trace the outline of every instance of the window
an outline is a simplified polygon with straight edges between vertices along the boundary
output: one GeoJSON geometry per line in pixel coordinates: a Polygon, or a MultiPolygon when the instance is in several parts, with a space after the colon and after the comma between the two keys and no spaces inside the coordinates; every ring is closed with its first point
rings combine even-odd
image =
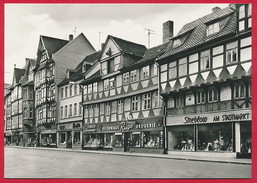
{"type": "Polygon", "coordinates": [[[216,88],[212,88],[208,90],[208,101],[210,102],[214,102],[218,101],[218,92],[216,88]]]}
{"type": "Polygon", "coordinates": [[[178,95],[176,98],[176,103],[177,107],[184,107],[184,96],[182,95],[178,95]]]}
{"type": "Polygon", "coordinates": [[[201,104],[205,103],[205,92],[203,91],[197,91],[197,104],[201,104]]]}
{"type": "Polygon", "coordinates": [[[133,98],[132,96],[132,111],[138,111],[139,109],[139,97],[138,96],[134,96],[133,98]]]}
{"type": "Polygon", "coordinates": [[[160,69],[161,67],[160,71],[161,69],[161,82],[166,82],[167,80],[167,64],[163,64],[165,65],[161,65],[160,69]]]}
{"type": "Polygon", "coordinates": [[[104,62],[100,65],[102,66],[101,70],[102,68],[102,75],[106,75],[107,73],[107,62],[104,62]]]}
{"type": "Polygon", "coordinates": [[[154,108],[161,107],[162,104],[161,99],[158,93],[158,92],[157,90],[154,94],[154,108]]]}
{"type": "Polygon", "coordinates": [[[252,39],[251,37],[246,37],[248,38],[241,39],[240,42],[240,59],[241,63],[243,61],[248,61],[252,59],[252,49],[251,45],[252,39]]]}
{"type": "Polygon", "coordinates": [[[109,83],[110,89],[116,88],[115,87],[115,78],[112,78],[109,80],[110,84],[109,83]]]}
{"type": "Polygon", "coordinates": [[[72,96],[73,90],[73,85],[70,85],[70,96],[72,96]]]}
{"type": "Polygon", "coordinates": [[[137,81],[137,72],[139,71],[136,70],[134,70],[130,72],[131,82],[132,83],[137,81]]]}
{"type": "Polygon", "coordinates": [[[99,104],[95,104],[94,107],[94,117],[98,117],[99,115],[99,104]]]}
{"type": "Polygon", "coordinates": [[[78,84],[76,83],[74,86],[74,95],[77,95],[78,84]]]}
{"type": "Polygon", "coordinates": [[[123,75],[123,85],[129,84],[129,72],[125,73],[123,75]]]}
{"type": "Polygon", "coordinates": [[[245,98],[245,85],[241,84],[236,84],[234,87],[234,98],[237,99],[241,98],[245,98]]]}
{"type": "Polygon", "coordinates": [[[88,94],[88,92],[87,88],[88,88],[86,84],[83,88],[84,88],[84,95],[87,94],[88,94]]]}
{"type": "Polygon", "coordinates": [[[158,69],[157,64],[154,64],[153,67],[153,76],[157,76],[158,74],[158,69]]]}
{"type": "Polygon", "coordinates": [[[65,105],[65,117],[69,116],[68,115],[68,107],[69,106],[65,105]]]}
{"type": "Polygon", "coordinates": [[[66,86],[65,89],[65,97],[68,97],[68,86],[66,86]]]}
{"type": "Polygon", "coordinates": [[[64,110],[63,112],[63,106],[61,106],[61,118],[63,118],[63,114],[64,110]]]}
{"type": "Polygon", "coordinates": [[[145,94],[143,96],[143,109],[150,109],[151,105],[151,94],[149,93],[145,94]]]}
{"type": "Polygon", "coordinates": [[[114,71],[114,59],[110,59],[112,60],[108,60],[108,73],[110,73],[114,71]]]}
{"type": "Polygon", "coordinates": [[[92,84],[89,84],[88,87],[88,94],[91,94],[92,92],[92,84]]]}
{"type": "Polygon", "coordinates": [[[176,61],[172,61],[174,62],[169,63],[169,79],[173,79],[177,77],[177,65],[176,61]]]}
{"type": "Polygon", "coordinates": [[[105,115],[110,115],[110,102],[107,102],[105,105],[105,115]]]}
{"type": "Polygon", "coordinates": [[[222,67],[224,63],[224,47],[222,44],[221,46],[215,47],[212,49],[212,57],[213,55],[212,59],[213,67],[214,68],[222,67]]]}
{"type": "Polygon", "coordinates": [[[120,55],[119,57],[115,57],[114,60],[114,71],[115,71],[119,70],[121,66],[120,65],[120,55]]]}
{"type": "Polygon", "coordinates": [[[97,91],[97,82],[93,83],[93,93],[96,93],[97,91]]]}
{"type": "Polygon", "coordinates": [[[196,54],[193,54],[189,56],[189,74],[197,73],[198,71],[198,63],[199,57],[198,53],[194,53],[196,54]]]}
{"type": "Polygon", "coordinates": [[[32,118],[33,116],[33,108],[31,106],[29,113],[29,117],[32,118]]]}
{"type": "Polygon", "coordinates": [[[238,61],[237,52],[237,41],[230,43],[226,45],[226,63],[229,64],[234,63],[238,61]]]}
{"type": "Polygon", "coordinates": [[[63,94],[63,88],[61,88],[61,98],[65,97],[63,96],[64,92],[63,94]]]}
{"type": "Polygon", "coordinates": [[[104,80],[104,90],[109,90],[109,79],[105,79],[107,80],[104,80]]]}
{"type": "Polygon", "coordinates": [[[187,74],[187,58],[185,57],[186,58],[179,59],[179,76],[183,76],[187,74]]]}
{"type": "Polygon", "coordinates": [[[77,103],[75,103],[74,106],[74,116],[78,115],[77,114],[77,103]]]}
{"type": "Polygon", "coordinates": [[[241,5],[239,8],[239,31],[243,31],[244,30],[252,27],[252,5],[250,4],[246,4],[248,5],[241,5]]]}
{"type": "Polygon", "coordinates": [[[208,50],[206,51],[201,52],[200,68],[200,70],[205,70],[210,68],[210,51],[208,50]]]}
{"type": "Polygon", "coordinates": [[[182,43],[181,39],[175,39],[173,42],[173,47],[177,47],[181,45],[182,43]]]}
{"type": "Polygon", "coordinates": [[[241,5],[239,8],[239,19],[246,17],[245,16],[245,5],[241,5]]]}
{"type": "Polygon", "coordinates": [[[118,100],[118,114],[123,113],[123,101],[122,100],[118,100]]]}
{"type": "Polygon", "coordinates": [[[209,36],[215,33],[219,32],[220,28],[219,26],[219,22],[215,22],[215,23],[208,25],[207,32],[207,36],[209,36]]]}
{"type": "Polygon", "coordinates": [[[82,102],[79,102],[79,115],[82,115],[82,102]]]}
{"type": "Polygon", "coordinates": [[[70,104],[69,107],[69,116],[72,116],[72,104],[70,104]]]}
{"type": "Polygon", "coordinates": [[[146,66],[142,68],[142,79],[146,79],[149,78],[149,68],[151,67],[148,66],[146,66]]]}

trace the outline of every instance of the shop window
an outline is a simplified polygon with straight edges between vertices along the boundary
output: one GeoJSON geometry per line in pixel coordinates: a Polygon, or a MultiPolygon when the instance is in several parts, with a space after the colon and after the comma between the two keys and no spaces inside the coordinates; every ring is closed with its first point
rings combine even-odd
{"type": "Polygon", "coordinates": [[[123,100],[118,100],[118,114],[119,114],[123,113],[124,109],[124,107],[123,100]]]}
{"type": "Polygon", "coordinates": [[[227,151],[232,152],[233,150],[232,131],[232,124],[230,123],[220,123],[218,124],[198,125],[197,124],[198,138],[198,143],[197,150],[202,151],[227,151]]]}
{"type": "Polygon", "coordinates": [[[226,45],[226,63],[229,64],[234,63],[238,61],[237,50],[238,50],[237,41],[230,43],[226,45]]]}
{"type": "Polygon", "coordinates": [[[176,98],[176,107],[181,108],[179,107],[184,107],[184,103],[185,99],[184,95],[178,95],[176,98]]]}
{"type": "Polygon", "coordinates": [[[203,91],[197,91],[197,104],[201,104],[205,103],[205,92],[203,91]]]}
{"type": "Polygon", "coordinates": [[[110,89],[111,89],[115,88],[116,84],[115,82],[115,78],[111,78],[109,81],[110,83],[109,87],[110,85],[110,89]]]}
{"type": "Polygon", "coordinates": [[[132,132],[132,139],[131,146],[134,147],[141,147],[141,136],[140,132],[132,132]]]}
{"type": "Polygon", "coordinates": [[[160,131],[152,131],[148,132],[143,132],[143,147],[158,147],[158,148],[162,146],[160,144],[161,140],[160,135],[160,131]]]}
{"type": "Polygon", "coordinates": [[[130,72],[131,83],[138,81],[138,70],[134,70],[130,72]]]}
{"type": "Polygon", "coordinates": [[[183,76],[187,74],[187,58],[185,57],[186,58],[179,59],[178,63],[179,67],[179,76],[183,76]]]}
{"type": "Polygon", "coordinates": [[[210,50],[205,51],[201,52],[200,64],[200,68],[201,72],[203,70],[209,69],[210,67],[210,50]]]}
{"type": "Polygon", "coordinates": [[[105,105],[105,115],[110,115],[110,102],[107,102],[105,105]]]}
{"type": "Polygon", "coordinates": [[[150,109],[151,105],[151,93],[146,93],[148,94],[144,94],[143,97],[143,109],[150,109]]]}
{"type": "Polygon", "coordinates": [[[73,144],[77,145],[81,144],[80,133],[81,132],[74,132],[73,143],[73,144]]]}
{"type": "Polygon", "coordinates": [[[219,22],[215,22],[215,23],[208,25],[207,30],[207,36],[209,36],[220,31],[220,26],[219,22]]]}
{"type": "Polygon", "coordinates": [[[194,126],[192,125],[188,126],[175,126],[168,129],[168,150],[172,150],[187,151],[195,151],[195,145],[194,147],[195,142],[194,135],[194,126]]]}
{"type": "Polygon", "coordinates": [[[63,132],[62,131],[59,135],[59,140],[60,138],[59,142],[61,145],[65,145],[66,144],[65,133],[63,132]]]}
{"type": "Polygon", "coordinates": [[[236,99],[245,98],[245,85],[243,84],[236,84],[234,87],[234,98],[236,99]]]}
{"type": "Polygon", "coordinates": [[[174,61],[170,63],[169,64],[169,79],[173,79],[177,77],[177,63],[178,62],[174,61]]]}
{"type": "Polygon", "coordinates": [[[142,78],[140,79],[148,79],[149,77],[149,73],[150,75],[149,71],[150,69],[149,68],[151,67],[147,66],[144,66],[146,67],[143,67],[141,71],[142,73],[142,78]]]}
{"type": "Polygon", "coordinates": [[[86,134],[88,135],[84,135],[84,147],[103,147],[103,143],[104,139],[103,138],[103,134],[90,134],[92,135],[86,134]]]}
{"type": "Polygon", "coordinates": [[[240,147],[241,147],[240,150],[241,153],[251,153],[251,149],[252,149],[251,145],[252,141],[251,134],[251,123],[249,122],[241,122],[240,125],[240,144],[241,142],[240,147]]]}
{"type": "Polygon", "coordinates": [[[114,136],[114,134],[105,134],[104,143],[104,147],[108,148],[112,148],[114,145],[114,140],[113,142],[114,136]]]}
{"type": "Polygon", "coordinates": [[[104,80],[104,90],[109,90],[109,79],[105,79],[107,80],[104,80]]]}
{"type": "Polygon", "coordinates": [[[114,147],[123,147],[123,143],[124,141],[122,133],[115,133],[114,138],[114,147]]]}
{"type": "Polygon", "coordinates": [[[125,73],[123,75],[123,85],[125,85],[129,84],[129,72],[125,73]]]}
{"type": "Polygon", "coordinates": [[[208,101],[210,102],[214,102],[218,101],[218,92],[216,88],[212,88],[208,90],[208,101]]]}
{"type": "Polygon", "coordinates": [[[134,96],[133,98],[132,96],[132,111],[138,111],[139,109],[139,97],[138,96],[134,96]]]}

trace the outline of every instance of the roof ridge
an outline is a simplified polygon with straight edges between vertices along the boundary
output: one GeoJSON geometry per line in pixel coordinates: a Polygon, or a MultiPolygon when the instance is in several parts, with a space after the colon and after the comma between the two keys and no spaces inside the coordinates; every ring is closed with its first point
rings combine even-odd
{"type": "Polygon", "coordinates": [[[145,45],[138,43],[133,42],[128,40],[117,37],[110,35],[109,36],[115,39],[117,39],[128,42],[129,43],[135,44],[143,46],[145,46],[145,45]]]}
{"type": "Polygon", "coordinates": [[[70,42],[68,40],[59,38],[52,37],[43,35],[39,35],[43,38],[43,37],[53,39],[64,41],[70,42]]]}

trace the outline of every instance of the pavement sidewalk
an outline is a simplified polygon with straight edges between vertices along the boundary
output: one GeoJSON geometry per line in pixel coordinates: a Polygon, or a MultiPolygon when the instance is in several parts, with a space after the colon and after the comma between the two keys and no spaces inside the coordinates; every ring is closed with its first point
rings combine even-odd
{"type": "Polygon", "coordinates": [[[181,160],[194,161],[211,162],[220,163],[224,163],[239,164],[250,165],[252,164],[252,160],[250,159],[245,159],[229,158],[211,157],[197,156],[183,155],[159,154],[139,153],[122,152],[106,151],[102,151],[82,150],[65,149],[57,148],[53,148],[35,147],[31,147],[11,146],[5,146],[5,148],[11,148],[32,149],[44,150],[53,151],[61,151],[70,152],[89,153],[99,154],[114,155],[126,156],[143,157],[154,158],[173,159],[181,160]]]}

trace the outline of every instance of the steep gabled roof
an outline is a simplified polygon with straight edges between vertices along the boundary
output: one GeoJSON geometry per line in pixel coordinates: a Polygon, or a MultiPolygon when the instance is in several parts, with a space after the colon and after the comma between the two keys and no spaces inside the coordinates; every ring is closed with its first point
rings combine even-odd
{"type": "Polygon", "coordinates": [[[52,58],[52,54],[55,53],[68,43],[69,41],[61,39],[45,36],[42,36],[41,34],[41,38],[43,42],[45,48],[48,52],[49,57],[52,58]]]}
{"type": "Polygon", "coordinates": [[[93,63],[99,59],[100,55],[101,52],[99,51],[97,52],[96,52],[87,56],[86,57],[83,61],[84,62],[79,63],[82,64],[85,62],[89,62],[93,63]]]}
{"type": "Polygon", "coordinates": [[[147,48],[143,45],[135,43],[119,38],[109,35],[108,37],[110,38],[118,45],[122,52],[132,55],[136,56],[141,57],[143,56],[147,48]]]}
{"type": "Polygon", "coordinates": [[[81,85],[83,85],[93,82],[97,81],[101,79],[101,73],[99,69],[98,71],[91,76],[80,82],[81,85]]]}
{"type": "Polygon", "coordinates": [[[14,67],[13,78],[14,76],[12,86],[13,87],[20,82],[21,77],[22,77],[25,72],[25,69],[15,68],[14,67]]]}
{"type": "Polygon", "coordinates": [[[167,48],[167,50],[159,59],[165,58],[178,53],[200,45],[224,36],[231,34],[235,34],[236,30],[236,13],[235,9],[231,7],[226,7],[228,8],[220,9],[210,14],[189,23],[183,26],[176,37],[175,37],[171,40],[175,40],[177,38],[183,38],[184,35],[186,38],[180,46],[174,47],[173,46],[173,41],[170,42],[167,48]],[[220,25],[220,30],[219,32],[212,35],[207,36],[206,33],[206,29],[207,31],[208,24],[215,22],[215,21],[219,21],[220,25]]]}

